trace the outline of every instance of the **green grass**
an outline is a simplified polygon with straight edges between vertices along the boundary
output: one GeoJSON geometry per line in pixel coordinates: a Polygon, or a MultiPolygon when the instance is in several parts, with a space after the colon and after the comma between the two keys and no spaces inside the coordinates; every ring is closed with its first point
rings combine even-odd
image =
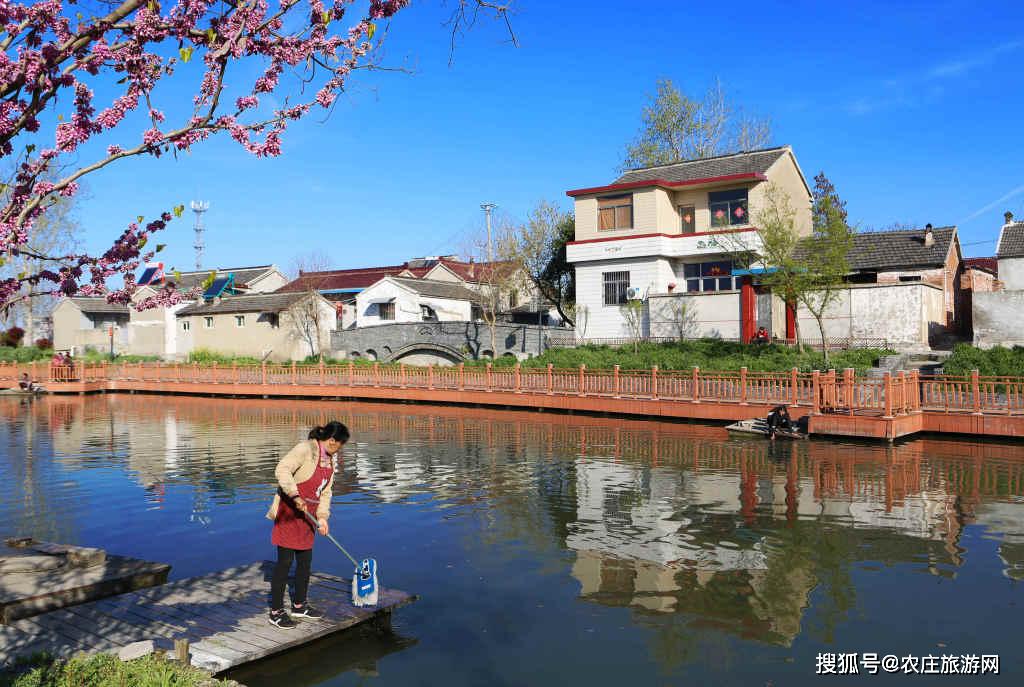
{"type": "MultiPolygon", "coordinates": [[[[710,339],[673,343],[641,343],[635,353],[632,346],[615,347],[588,345],[575,348],[553,349],[539,356],[522,362],[523,367],[544,367],[550,363],[556,368],[576,368],[583,364],[592,369],[609,369],[617,365],[622,369],[648,369],[656,365],[662,370],[688,370],[696,366],[708,371],[732,371],[745,367],[751,371],[788,371],[795,367],[802,372],[825,369],[823,355],[819,352],[807,350],[801,353],[794,347],[778,345],[755,346],[710,339]]],[[[861,371],[874,366],[879,357],[893,352],[879,349],[846,350],[830,352],[830,368],[839,369],[851,367],[861,371]]],[[[510,358],[502,358],[495,361],[495,366],[512,366],[516,362],[510,358]]],[[[473,361],[477,366],[487,361],[473,361]]]]}
{"type": "Polygon", "coordinates": [[[213,682],[209,673],[190,666],[186,666],[152,655],[125,663],[112,654],[100,654],[89,657],[78,656],[69,660],[55,659],[40,654],[16,664],[11,670],[0,672],[0,687],[196,687],[213,682]]]}
{"type": "Polygon", "coordinates": [[[982,376],[1024,376],[1024,347],[1016,346],[1012,348],[998,347],[983,350],[967,344],[957,344],[954,348],[952,354],[943,365],[945,373],[951,375],[968,375],[976,368],[982,376]]]}

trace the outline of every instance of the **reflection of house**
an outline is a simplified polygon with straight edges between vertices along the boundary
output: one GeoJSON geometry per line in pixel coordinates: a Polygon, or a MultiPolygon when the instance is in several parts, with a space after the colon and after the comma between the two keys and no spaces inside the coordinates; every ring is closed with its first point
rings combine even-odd
{"type": "MultiPolygon", "coordinates": [[[[107,351],[110,344],[109,326],[114,327],[114,348],[117,353],[157,356],[169,359],[182,358],[189,350],[180,348],[175,315],[189,303],[182,303],[169,307],[158,307],[139,310],[132,306],[111,304],[99,297],[63,299],[54,309],[54,346],[59,350],[92,348],[107,351]]],[[[184,293],[199,287],[213,276],[216,282],[230,283],[230,293],[257,293],[274,291],[287,281],[274,265],[170,273],[166,272],[160,262],[146,267],[136,282],[138,286],[131,303],[136,304],[170,287],[184,293]]]]}
{"type": "Polygon", "coordinates": [[[190,304],[177,313],[178,348],[183,351],[208,349],[223,353],[279,361],[303,360],[324,350],[329,346],[330,332],[336,328],[336,312],[334,306],[317,293],[298,292],[240,295],[231,296],[190,304]]]}
{"type": "Polygon", "coordinates": [[[974,345],[986,348],[997,345],[1024,345],[1024,267],[1024,221],[1014,221],[1012,213],[1006,212],[1005,223],[1001,229],[997,245],[998,278],[1003,290],[986,293],[976,293],[973,299],[974,345]]]}

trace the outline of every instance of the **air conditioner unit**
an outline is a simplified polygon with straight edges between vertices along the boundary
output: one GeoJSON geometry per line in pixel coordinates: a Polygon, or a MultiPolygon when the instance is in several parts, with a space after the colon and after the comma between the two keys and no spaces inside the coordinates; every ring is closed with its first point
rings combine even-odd
{"type": "Polygon", "coordinates": [[[626,294],[628,300],[643,300],[644,296],[643,288],[635,287],[628,287],[626,294]]]}

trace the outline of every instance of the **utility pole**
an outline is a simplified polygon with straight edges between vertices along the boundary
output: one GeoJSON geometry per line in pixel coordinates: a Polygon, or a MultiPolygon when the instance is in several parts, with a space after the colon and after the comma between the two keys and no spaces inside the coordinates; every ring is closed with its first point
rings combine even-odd
{"type": "Polygon", "coordinates": [[[490,202],[486,202],[479,205],[485,212],[486,219],[488,262],[493,262],[493,251],[491,225],[491,213],[494,208],[497,207],[496,204],[490,202]]]}

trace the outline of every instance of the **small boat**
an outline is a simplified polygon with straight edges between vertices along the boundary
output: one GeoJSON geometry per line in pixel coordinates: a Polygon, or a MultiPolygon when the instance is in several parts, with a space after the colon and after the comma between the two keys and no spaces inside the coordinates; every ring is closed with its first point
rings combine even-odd
{"type": "MultiPolygon", "coordinates": [[[[769,435],[769,429],[766,421],[761,418],[756,418],[752,419],[739,421],[726,427],[727,431],[740,433],[761,435],[767,438],[769,435]]],[[[806,439],[806,434],[793,430],[777,429],[775,433],[776,438],[798,440],[806,439]]]]}
{"type": "Polygon", "coordinates": [[[42,387],[31,390],[26,390],[19,388],[12,388],[0,390],[0,395],[7,396],[18,396],[33,397],[48,392],[42,387]]]}

